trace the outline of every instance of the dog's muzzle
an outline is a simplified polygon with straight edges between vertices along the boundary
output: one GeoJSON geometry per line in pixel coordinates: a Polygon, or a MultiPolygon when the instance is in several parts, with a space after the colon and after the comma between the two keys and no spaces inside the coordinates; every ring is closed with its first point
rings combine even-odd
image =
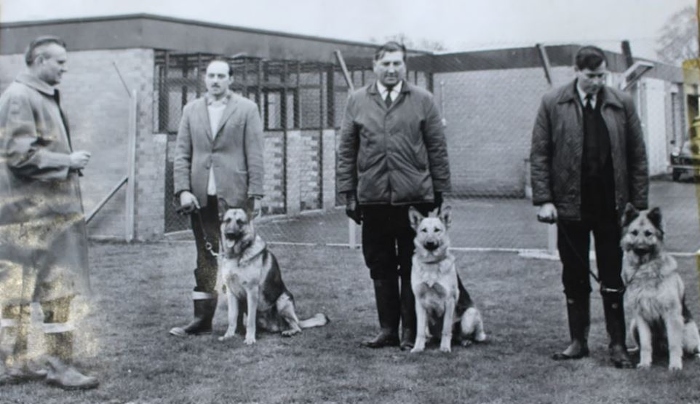
{"type": "Polygon", "coordinates": [[[232,241],[234,242],[239,240],[243,237],[244,233],[240,231],[228,231],[224,232],[224,238],[228,241],[232,241]]]}
{"type": "Polygon", "coordinates": [[[647,255],[651,253],[653,249],[650,247],[633,247],[632,250],[634,254],[641,257],[647,255]]]}
{"type": "Polygon", "coordinates": [[[426,241],[423,245],[426,250],[430,251],[434,251],[439,248],[440,245],[441,244],[435,241],[426,241]]]}

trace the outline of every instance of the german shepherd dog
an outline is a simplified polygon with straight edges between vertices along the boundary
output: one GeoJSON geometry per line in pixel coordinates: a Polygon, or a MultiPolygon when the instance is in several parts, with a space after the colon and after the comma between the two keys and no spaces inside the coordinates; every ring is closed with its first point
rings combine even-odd
{"type": "Polygon", "coordinates": [[[229,208],[224,200],[219,199],[219,208],[221,223],[221,231],[219,261],[219,270],[222,281],[225,286],[228,304],[228,327],[226,333],[218,339],[222,341],[232,338],[238,328],[242,329],[244,322],[246,331],[244,343],[249,345],[256,343],[256,326],[271,332],[281,332],[283,336],[291,336],[301,332],[301,329],[326,325],[330,321],[325,314],[320,313],[304,321],[300,321],[295,312],[294,298],[282,281],[280,269],[275,256],[267,248],[266,244],[255,231],[252,214],[243,209],[229,208]]]}
{"type": "Polygon", "coordinates": [[[677,271],[677,262],[664,250],[663,237],[662,216],[659,208],[639,211],[629,203],[623,215],[621,245],[624,254],[622,276],[626,289],[626,295],[633,314],[630,326],[630,332],[639,347],[640,357],[638,368],[650,368],[653,351],[663,352],[667,350],[669,357],[669,370],[681,370],[683,353],[697,356],[700,352],[700,335],[696,324],[693,320],[685,301],[683,281],[677,271]]]}
{"type": "Polygon", "coordinates": [[[467,347],[472,341],[481,342],[486,340],[481,314],[474,304],[469,294],[464,287],[457,273],[454,256],[448,250],[450,243],[447,231],[451,223],[451,208],[447,206],[440,212],[438,207],[425,217],[413,207],[409,208],[409,220],[416,233],[414,240],[415,249],[412,261],[411,284],[416,303],[417,335],[414,347],[410,352],[421,352],[425,349],[426,339],[429,335],[441,335],[440,348],[441,352],[450,352],[453,334],[457,343],[467,347]]]}

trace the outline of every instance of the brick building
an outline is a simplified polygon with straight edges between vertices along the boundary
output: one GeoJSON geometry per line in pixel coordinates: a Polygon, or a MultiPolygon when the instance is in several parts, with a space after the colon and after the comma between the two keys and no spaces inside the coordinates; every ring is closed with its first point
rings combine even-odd
{"type": "MultiPolygon", "coordinates": [[[[101,238],[150,240],[187,227],[186,222],[175,215],[172,203],[172,148],[182,106],[203,93],[202,70],[214,55],[227,57],[234,66],[234,90],[258,102],[265,127],[265,159],[266,168],[264,210],[266,215],[295,215],[303,211],[327,210],[335,207],[335,141],[348,91],[345,79],[335,60],[334,51],[341,50],[356,88],[372,80],[371,59],[375,45],[234,27],[140,14],[124,16],[0,24],[0,91],[4,89],[24,67],[22,53],[31,38],[49,33],[64,38],[69,45],[68,71],[61,86],[63,106],[70,118],[74,147],[88,149],[94,155],[82,181],[85,208],[88,213],[129,173],[129,159],[134,161],[132,188],[122,187],[89,224],[91,236],[101,238]],[[129,133],[135,133],[134,144],[129,143],[129,133]]],[[[447,133],[455,197],[486,196],[523,197],[530,132],[540,97],[549,88],[538,51],[534,47],[434,55],[421,52],[409,52],[409,80],[433,91],[447,122],[447,133]]],[[[636,92],[656,173],[665,168],[668,141],[685,130],[684,99],[688,90],[683,88],[681,70],[658,64],[645,76],[636,92]]],[[[571,62],[577,45],[548,47],[552,81],[555,86],[573,77],[571,62]]],[[[617,84],[625,67],[622,55],[609,53],[613,84],[617,84]]]]}

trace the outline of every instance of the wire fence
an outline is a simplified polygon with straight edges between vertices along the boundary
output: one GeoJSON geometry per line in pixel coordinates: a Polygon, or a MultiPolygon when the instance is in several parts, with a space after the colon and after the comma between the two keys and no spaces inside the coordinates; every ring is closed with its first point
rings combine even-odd
{"type": "MultiPolygon", "coordinates": [[[[454,246],[459,248],[498,249],[543,249],[551,247],[547,226],[537,223],[529,197],[529,165],[530,135],[541,97],[553,87],[565,84],[575,77],[569,60],[544,70],[536,52],[511,50],[409,57],[407,80],[431,91],[445,120],[453,190],[445,200],[455,208],[454,246]]],[[[229,60],[234,69],[233,90],[257,103],[263,120],[265,137],[265,194],[260,228],[265,238],[274,243],[352,244],[358,241],[350,239],[351,232],[335,189],[335,145],[348,93],[348,85],[338,64],[285,60],[269,60],[235,56],[229,60]]],[[[692,176],[683,176],[680,183],[672,183],[669,174],[670,155],[687,137],[689,116],[697,113],[680,83],[662,78],[645,77],[627,90],[635,99],[645,132],[651,172],[658,181],[653,181],[651,202],[663,207],[668,228],[668,245],[672,251],[693,252],[700,248],[698,205],[692,176]]],[[[183,105],[204,93],[203,72],[212,54],[172,54],[161,52],[156,55],[156,107],[154,111],[154,131],[168,134],[165,211],[165,233],[188,230],[189,219],[176,214],[172,197],[172,161],[176,133],[183,105]]],[[[363,61],[346,61],[355,89],[370,83],[375,79],[368,59],[363,61]]],[[[609,86],[620,87],[623,82],[622,68],[617,68],[608,78],[609,86]]],[[[562,59],[558,49],[550,57],[562,59]]]]}

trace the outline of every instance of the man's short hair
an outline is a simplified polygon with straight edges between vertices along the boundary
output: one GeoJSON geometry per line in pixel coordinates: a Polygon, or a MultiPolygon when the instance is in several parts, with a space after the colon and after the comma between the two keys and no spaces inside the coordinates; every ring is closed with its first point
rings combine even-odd
{"type": "Polygon", "coordinates": [[[401,43],[394,41],[390,41],[377,48],[374,55],[374,62],[380,59],[387,53],[400,51],[403,55],[404,63],[406,60],[406,47],[401,43]]]}
{"type": "Polygon", "coordinates": [[[590,70],[595,70],[605,61],[607,65],[607,59],[603,50],[597,47],[593,46],[582,46],[577,52],[574,59],[575,65],[579,70],[589,69],[590,70]]]}
{"type": "Polygon", "coordinates": [[[207,64],[205,71],[205,73],[207,68],[208,70],[209,65],[210,65],[215,62],[220,62],[225,63],[228,67],[228,71],[229,77],[233,77],[233,68],[230,62],[227,60],[221,57],[214,57],[214,58],[210,60],[207,64]]]}
{"type": "Polygon", "coordinates": [[[25,62],[27,66],[32,66],[36,58],[39,54],[40,48],[50,44],[56,44],[60,46],[65,49],[66,45],[64,41],[59,37],[47,35],[38,37],[31,41],[25,53],[25,62]]]}

